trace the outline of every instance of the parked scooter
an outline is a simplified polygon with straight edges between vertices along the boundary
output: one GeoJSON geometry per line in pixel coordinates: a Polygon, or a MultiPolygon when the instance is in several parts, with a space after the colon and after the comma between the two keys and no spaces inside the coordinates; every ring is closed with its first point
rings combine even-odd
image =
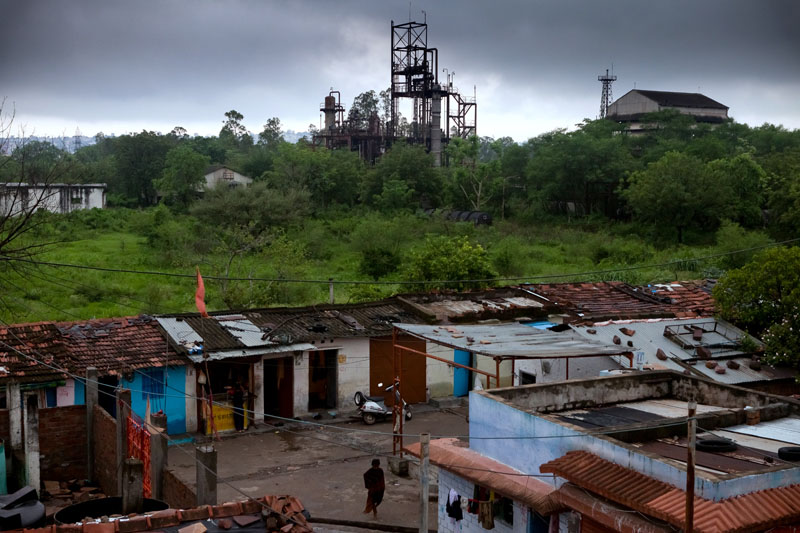
{"type": "MultiPolygon", "coordinates": [[[[354,401],[357,407],[357,411],[365,424],[370,425],[374,424],[377,420],[383,420],[392,415],[392,409],[386,406],[383,396],[370,396],[366,395],[359,390],[354,396],[354,401]]],[[[411,420],[412,417],[411,408],[403,399],[402,403],[403,407],[403,414],[406,421],[411,420]]],[[[391,385],[383,390],[390,391],[395,389],[395,385],[391,385]]],[[[400,401],[399,395],[396,391],[395,396],[396,403],[400,401]]],[[[377,387],[383,387],[383,383],[379,383],[377,387]]]]}

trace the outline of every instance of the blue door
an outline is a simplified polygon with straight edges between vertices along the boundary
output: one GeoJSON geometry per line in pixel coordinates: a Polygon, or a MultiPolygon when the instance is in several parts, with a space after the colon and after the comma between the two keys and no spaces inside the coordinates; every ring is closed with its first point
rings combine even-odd
{"type": "MultiPolygon", "coordinates": [[[[454,396],[458,397],[467,396],[470,389],[469,384],[471,371],[465,369],[456,367],[454,373],[454,396]]],[[[471,352],[460,350],[454,350],[454,362],[462,365],[471,366],[471,352]]]]}

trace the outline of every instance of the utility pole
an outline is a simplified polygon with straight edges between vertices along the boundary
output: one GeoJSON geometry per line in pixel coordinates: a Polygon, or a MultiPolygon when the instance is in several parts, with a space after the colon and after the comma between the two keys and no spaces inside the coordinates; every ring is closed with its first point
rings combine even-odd
{"type": "Polygon", "coordinates": [[[693,525],[694,517],[694,494],[695,482],[696,428],[696,401],[690,401],[688,405],[687,432],[688,441],[687,446],[687,469],[686,492],[685,523],[684,531],[687,533],[692,533],[694,529],[693,525]]]}
{"type": "Polygon", "coordinates": [[[420,491],[420,520],[419,533],[428,533],[429,515],[429,453],[430,433],[422,433],[420,436],[420,465],[419,469],[420,491]]]}

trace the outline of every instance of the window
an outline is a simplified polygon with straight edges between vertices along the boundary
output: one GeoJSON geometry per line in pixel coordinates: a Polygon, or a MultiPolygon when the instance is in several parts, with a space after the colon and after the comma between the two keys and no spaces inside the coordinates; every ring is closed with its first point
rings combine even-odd
{"type": "Polygon", "coordinates": [[[234,178],[234,174],[231,170],[225,169],[222,175],[222,179],[232,181],[234,178]]]}
{"type": "Polygon", "coordinates": [[[531,373],[523,371],[519,371],[520,379],[520,385],[536,384],[536,374],[531,373]]]}
{"type": "Polygon", "coordinates": [[[83,201],[81,197],[72,197],[71,200],[71,204],[74,205],[79,205],[83,203],[83,201]]]}

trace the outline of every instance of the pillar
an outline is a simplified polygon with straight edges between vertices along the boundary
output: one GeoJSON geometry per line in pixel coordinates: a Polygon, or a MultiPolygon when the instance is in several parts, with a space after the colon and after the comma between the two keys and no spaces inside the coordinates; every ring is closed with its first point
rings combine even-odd
{"type": "Polygon", "coordinates": [[[15,451],[19,452],[23,449],[22,436],[22,409],[20,389],[19,383],[15,381],[10,381],[7,386],[7,405],[9,412],[10,445],[13,453],[15,451]]]}
{"type": "Polygon", "coordinates": [[[419,472],[420,490],[420,516],[419,533],[428,533],[429,515],[429,457],[430,433],[422,433],[420,436],[420,468],[419,472]]]}
{"type": "Polygon", "coordinates": [[[99,396],[98,381],[98,372],[96,367],[87,367],[86,372],[85,394],[86,414],[87,440],[87,478],[90,482],[95,480],[94,471],[95,452],[94,443],[94,410],[98,403],[99,396]]]}
{"type": "Polygon", "coordinates": [[[168,439],[166,435],[166,427],[167,419],[166,415],[153,415],[151,418],[153,425],[150,429],[150,476],[152,493],[151,497],[157,499],[163,499],[163,471],[167,467],[168,447],[168,439]]]}
{"type": "Polygon", "coordinates": [[[128,458],[127,441],[127,420],[130,415],[131,393],[129,389],[118,389],[116,393],[117,407],[116,411],[117,415],[116,422],[116,454],[117,474],[117,490],[119,495],[122,495],[123,487],[123,469],[124,461],[128,458]]]}
{"type": "Polygon", "coordinates": [[[122,514],[127,515],[133,513],[138,514],[142,512],[143,502],[143,464],[141,460],[132,458],[128,458],[123,462],[122,469],[122,514]]]}
{"type": "Polygon", "coordinates": [[[213,446],[200,446],[196,448],[196,494],[198,506],[207,505],[217,505],[217,452],[213,446]]]}
{"type": "Polygon", "coordinates": [[[264,365],[263,360],[254,365],[253,378],[253,389],[249,393],[254,396],[253,407],[253,413],[248,414],[249,423],[255,425],[257,422],[259,425],[263,423],[264,419],[263,413],[265,412],[264,405],[264,375],[263,373],[264,365]]]}
{"type": "Polygon", "coordinates": [[[38,394],[34,392],[25,394],[23,403],[25,428],[24,449],[26,477],[28,486],[32,486],[38,493],[40,490],[40,465],[39,442],[39,424],[38,401],[38,394]]]}

